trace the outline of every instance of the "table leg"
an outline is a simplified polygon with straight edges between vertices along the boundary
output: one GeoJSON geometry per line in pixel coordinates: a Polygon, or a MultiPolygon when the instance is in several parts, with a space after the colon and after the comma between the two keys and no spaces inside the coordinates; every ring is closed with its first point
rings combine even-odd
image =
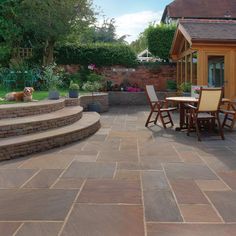
{"type": "Polygon", "coordinates": [[[185,107],[184,103],[180,102],[179,105],[179,127],[176,127],[176,131],[181,131],[182,129],[186,129],[187,127],[186,128],[185,113],[185,107]]]}

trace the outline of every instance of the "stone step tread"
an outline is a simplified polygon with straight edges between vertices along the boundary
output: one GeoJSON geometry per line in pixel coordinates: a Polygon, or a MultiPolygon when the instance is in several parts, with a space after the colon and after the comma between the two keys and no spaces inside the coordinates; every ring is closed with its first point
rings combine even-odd
{"type": "Polygon", "coordinates": [[[83,110],[83,108],[79,106],[73,106],[69,107],[65,107],[62,109],[45,114],[33,115],[34,116],[20,117],[12,118],[0,119],[0,129],[4,127],[5,126],[12,125],[25,124],[42,121],[48,122],[46,121],[50,120],[65,117],[77,114],[82,112],[83,110]]]}
{"type": "Polygon", "coordinates": [[[25,143],[46,138],[48,138],[58,136],[70,133],[76,132],[76,131],[85,129],[100,120],[100,116],[98,113],[94,112],[84,112],[82,118],[76,122],[70,125],[46,131],[28,135],[23,135],[21,136],[8,138],[0,139],[0,148],[3,148],[4,146],[15,145],[22,143],[25,143]]]}
{"type": "Polygon", "coordinates": [[[32,107],[46,105],[55,104],[59,103],[64,102],[65,99],[59,99],[57,100],[46,100],[31,102],[16,103],[10,104],[4,104],[0,105],[0,110],[3,109],[17,109],[27,107],[32,107]]]}

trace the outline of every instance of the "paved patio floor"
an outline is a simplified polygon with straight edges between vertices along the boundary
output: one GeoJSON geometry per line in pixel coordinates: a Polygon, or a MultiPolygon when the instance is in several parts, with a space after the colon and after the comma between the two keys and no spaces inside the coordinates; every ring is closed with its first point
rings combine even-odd
{"type": "MultiPolygon", "coordinates": [[[[65,236],[192,236],[232,236],[236,234],[236,132],[225,132],[226,140],[222,141],[217,137],[204,137],[202,142],[197,142],[195,133],[188,137],[185,132],[177,132],[173,129],[165,129],[155,126],[148,129],[144,127],[148,109],[144,107],[123,108],[112,108],[109,113],[102,115],[102,128],[94,135],[86,140],[45,153],[9,161],[0,162],[0,235],[33,236],[41,235],[46,236],[60,235],[65,236]]],[[[178,115],[174,114],[176,123],[178,115]]]]}

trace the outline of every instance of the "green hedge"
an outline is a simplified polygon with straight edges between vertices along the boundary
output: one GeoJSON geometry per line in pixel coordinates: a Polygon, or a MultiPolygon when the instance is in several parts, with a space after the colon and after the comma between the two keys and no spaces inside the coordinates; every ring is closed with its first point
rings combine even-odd
{"type": "Polygon", "coordinates": [[[136,65],[136,55],[134,51],[128,45],[120,44],[94,44],[90,45],[71,45],[61,46],[57,48],[56,57],[56,64],[76,64],[85,65],[94,64],[97,66],[110,66],[115,65],[132,66],[136,65]]]}
{"type": "Polygon", "coordinates": [[[147,37],[149,51],[154,55],[159,57],[162,59],[167,60],[169,59],[169,55],[172,43],[176,28],[176,25],[166,25],[163,24],[155,26],[150,26],[148,30],[147,37]]]}

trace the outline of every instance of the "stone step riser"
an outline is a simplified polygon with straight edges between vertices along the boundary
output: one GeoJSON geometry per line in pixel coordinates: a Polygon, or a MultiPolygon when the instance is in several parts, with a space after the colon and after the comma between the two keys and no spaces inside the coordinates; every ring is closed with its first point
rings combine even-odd
{"type": "Polygon", "coordinates": [[[27,122],[26,118],[26,123],[16,124],[7,125],[3,126],[0,126],[0,138],[7,138],[9,137],[22,135],[34,133],[47,130],[69,125],[81,119],[82,115],[82,110],[74,114],[73,114],[67,116],[63,116],[51,119],[38,121],[27,122]]]}
{"type": "Polygon", "coordinates": [[[2,146],[1,149],[0,156],[0,160],[4,160],[11,159],[31,154],[48,150],[53,148],[58,147],[77,141],[85,138],[95,133],[100,127],[100,121],[98,118],[98,120],[82,129],[75,130],[75,131],[53,136],[54,137],[43,138],[35,140],[19,143],[8,145],[2,146]]]}
{"type": "Polygon", "coordinates": [[[38,115],[40,114],[44,114],[56,111],[64,108],[65,106],[65,100],[63,99],[56,101],[50,101],[43,103],[33,103],[15,104],[1,105],[0,110],[0,119],[13,118],[28,116],[38,115]]]}

